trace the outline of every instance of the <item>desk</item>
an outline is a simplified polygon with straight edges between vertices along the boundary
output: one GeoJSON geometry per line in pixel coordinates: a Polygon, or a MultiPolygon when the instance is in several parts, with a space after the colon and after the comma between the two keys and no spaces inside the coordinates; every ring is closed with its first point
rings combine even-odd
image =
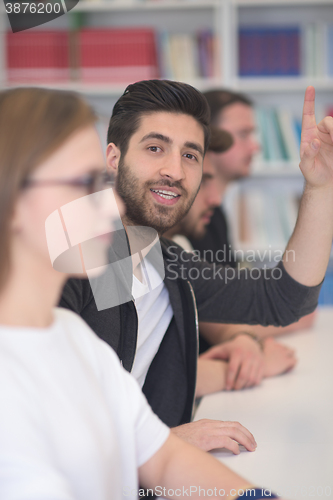
{"type": "Polygon", "coordinates": [[[254,484],[269,488],[287,498],[298,500],[313,499],[333,499],[333,308],[320,308],[313,329],[295,333],[280,338],[281,342],[297,350],[298,364],[292,372],[270,379],[265,379],[259,387],[233,392],[221,392],[204,397],[197,409],[195,420],[203,418],[238,421],[252,432],[258,444],[257,451],[250,453],[243,448],[240,455],[235,456],[225,450],[217,450],[212,453],[225,464],[254,484]]]}

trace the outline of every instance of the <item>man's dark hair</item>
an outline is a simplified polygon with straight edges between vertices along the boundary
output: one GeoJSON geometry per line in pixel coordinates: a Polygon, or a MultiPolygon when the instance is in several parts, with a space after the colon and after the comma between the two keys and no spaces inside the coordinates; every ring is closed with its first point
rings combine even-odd
{"type": "Polygon", "coordinates": [[[129,140],[139,127],[141,117],[156,112],[163,112],[180,113],[189,115],[196,119],[198,123],[202,125],[204,133],[204,151],[206,151],[210,140],[210,131],[209,127],[210,119],[210,113],[208,104],[203,94],[188,84],[173,81],[163,80],[145,80],[127,86],[126,90],[116,103],[113,110],[109,125],[107,137],[108,144],[112,142],[120,149],[122,157],[126,154],[128,148],[129,140]]]}
{"type": "Polygon", "coordinates": [[[232,104],[239,103],[244,104],[249,106],[253,106],[253,102],[249,98],[243,94],[224,89],[217,89],[208,91],[203,94],[206,98],[208,102],[210,108],[211,116],[211,124],[216,126],[221,111],[226,107],[232,104]]]}

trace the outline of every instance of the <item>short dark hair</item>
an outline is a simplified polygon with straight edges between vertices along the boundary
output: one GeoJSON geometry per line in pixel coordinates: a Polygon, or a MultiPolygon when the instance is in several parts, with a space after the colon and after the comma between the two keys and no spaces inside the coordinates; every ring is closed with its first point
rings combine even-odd
{"type": "Polygon", "coordinates": [[[184,83],[166,80],[145,80],[127,86],[123,94],[118,100],[114,106],[108,129],[107,140],[108,144],[112,142],[120,149],[122,157],[126,154],[128,148],[129,140],[139,127],[141,116],[161,111],[186,114],[194,118],[202,125],[204,133],[204,151],[206,151],[210,140],[210,131],[209,127],[210,119],[210,112],[208,104],[203,94],[190,85],[184,83]]]}
{"type": "Polygon", "coordinates": [[[210,108],[211,116],[211,125],[217,125],[218,118],[221,111],[226,107],[232,104],[239,103],[247,105],[253,107],[253,102],[248,97],[241,93],[235,92],[225,89],[215,89],[203,93],[206,98],[210,108]]]}

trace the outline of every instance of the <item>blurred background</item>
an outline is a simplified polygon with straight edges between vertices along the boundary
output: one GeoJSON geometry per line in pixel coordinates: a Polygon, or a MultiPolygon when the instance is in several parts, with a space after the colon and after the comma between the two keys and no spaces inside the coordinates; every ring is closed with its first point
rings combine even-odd
{"type": "MultiPolygon", "coordinates": [[[[34,3],[41,16],[51,12],[68,11],[65,15],[31,29],[24,29],[27,17],[21,10],[25,4],[31,12],[31,3],[8,1],[0,11],[0,88],[21,85],[37,85],[79,91],[92,103],[100,116],[99,131],[104,145],[108,122],[115,102],[129,83],[147,78],[163,78],[184,81],[202,90],[227,88],[243,92],[254,101],[258,137],[262,149],[254,160],[250,176],[230,186],[224,203],[231,230],[233,249],[258,255],[259,264],[274,264],[270,255],[283,250],[294,226],[304,182],[298,168],[302,105],[306,85],[313,85],[316,90],[316,116],[318,121],[328,114],[333,116],[333,0],[80,0],[74,8],[65,0],[46,1],[34,3]],[[15,21],[19,31],[12,33],[6,12],[20,12],[15,21]]],[[[333,256],[320,297],[320,304],[333,304],[333,256]]]]}

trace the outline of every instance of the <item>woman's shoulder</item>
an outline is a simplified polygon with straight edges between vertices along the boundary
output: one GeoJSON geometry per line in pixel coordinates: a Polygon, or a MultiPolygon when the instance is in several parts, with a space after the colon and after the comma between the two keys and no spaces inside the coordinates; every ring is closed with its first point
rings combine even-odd
{"type": "Polygon", "coordinates": [[[73,344],[75,344],[80,351],[84,350],[91,355],[93,354],[98,356],[107,357],[109,361],[112,359],[112,364],[119,365],[119,359],[115,352],[106,342],[99,338],[89,325],[83,320],[81,316],[74,312],[65,308],[57,307],[54,310],[55,321],[60,325],[65,332],[67,336],[71,337],[73,344]]]}
{"type": "Polygon", "coordinates": [[[55,307],[54,310],[53,309],[55,321],[60,322],[66,324],[74,324],[77,326],[81,326],[83,329],[87,329],[92,331],[91,329],[87,324],[81,317],[81,316],[71,310],[61,307],[55,307]]]}

